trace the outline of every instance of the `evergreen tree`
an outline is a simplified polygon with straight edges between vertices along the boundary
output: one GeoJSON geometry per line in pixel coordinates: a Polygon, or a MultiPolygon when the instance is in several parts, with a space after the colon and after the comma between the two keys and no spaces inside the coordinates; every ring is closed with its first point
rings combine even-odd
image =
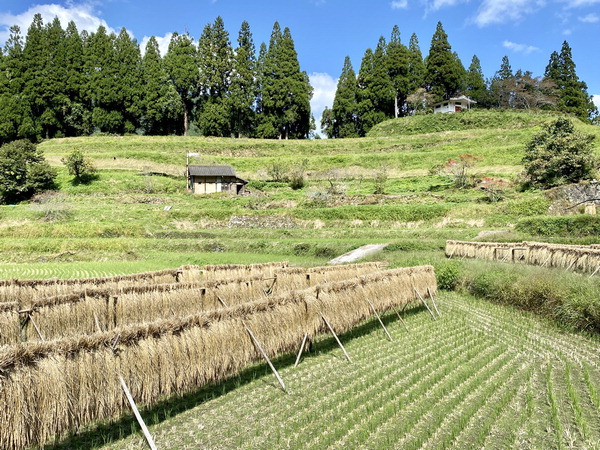
{"type": "Polygon", "coordinates": [[[410,55],[409,50],[401,43],[399,27],[396,24],[393,28],[391,38],[387,48],[388,72],[393,88],[394,94],[394,117],[398,117],[402,113],[406,111],[405,105],[406,101],[406,97],[410,94],[410,67],[409,63],[410,59],[410,55]]]}
{"type": "Polygon", "coordinates": [[[341,138],[358,137],[359,133],[357,121],[358,105],[357,97],[358,93],[358,86],[356,76],[351,63],[349,56],[346,56],[341,74],[338,81],[332,109],[327,111],[327,115],[323,112],[322,127],[329,138],[341,138]]]}
{"type": "Polygon", "coordinates": [[[508,56],[503,56],[500,68],[494,75],[490,83],[490,103],[491,105],[503,108],[509,108],[513,107],[514,76],[508,56]]]}
{"type": "Polygon", "coordinates": [[[470,98],[476,101],[481,105],[485,104],[487,97],[487,90],[479,58],[474,54],[466,77],[466,90],[470,98]]]}
{"type": "Polygon", "coordinates": [[[139,125],[139,121],[142,111],[141,86],[139,81],[141,78],[141,55],[139,47],[136,40],[131,38],[126,29],[122,28],[119,34],[114,41],[114,54],[117,65],[117,73],[118,79],[114,86],[117,90],[116,107],[119,108],[123,115],[123,123],[122,128],[119,132],[133,133],[139,125]]]}
{"type": "Polygon", "coordinates": [[[168,134],[182,130],[180,125],[183,114],[181,99],[175,90],[169,78],[163,63],[156,38],[152,36],[147,43],[141,65],[142,85],[142,116],[140,120],[146,134],[154,135],[159,134],[168,134]]]}
{"type": "Polygon", "coordinates": [[[231,122],[231,128],[235,133],[237,137],[250,136],[253,134],[253,126],[255,118],[254,106],[256,101],[257,93],[257,63],[255,53],[255,48],[248,22],[244,21],[241,26],[237,40],[238,46],[235,51],[233,58],[233,68],[231,78],[231,82],[229,102],[231,122]]]}
{"type": "Polygon", "coordinates": [[[10,30],[10,34],[4,48],[3,66],[4,70],[0,79],[0,144],[8,142],[19,138],[36,139],[36,132],[32,114],[27,100],[22,93],[24,84],[23,48],[24,44],[19,26],[12,26],[10,30]]]}
{"type": "Polygon", "coordinates": [[[370,88],[373,103],[376,110],[382,112],[385,118],[394,117],[394,87],[388,71],[389,64],[388,63],[389,59],[387,53],[387,45],[384,38],[380,37],[378,44],[373,55],[373,62],[371,83],[370,88]]]}
{"type": "Polygon", "coordinates": [[[86,92],[91,111],[92,126],[102,132],[121,133],[124,128],[124,117],[122,108],[123,104],[122,99],[119,64],[116,55],[114,45],[116,37],[112,32],[109,36],[105,27],[100,26],[96,32],[91,34],[84,49],[84,63],[86,78],[86,92]]]}
{"type": "Polygon", "coordinates": [[[167,72],[175,89],[180,97],[183,108],[183,135],[188,135],[190,117],[192,113],[194,104],[198,96],[198,90],[199,78],[197,62],[197,50],[191,37],[187,34],[181,35],[174,33],[171,38],[167,55],[164,60],[167,72]]]}
{"type": "Polygon", "coordinates": [[[312,95],[312,91],[306,71],[301,71],[290,30],[286,27],[282,34],[279,24],[275,22],[271,36],[269,46],[262,65],[261,84],[261,100],[262,116],[258,132],[263,137],[294,138],[307,138],[310,131],[310,99],[312,95]]]}
{"type": "Polygon", "coordinates": [[[564,41],[559,55],[555,52],[551,55],[549,63],[546,69],[545,76],[550,79],[556,84],[558,91],[558,98],[557,108],[561,111],[572,114],[582,119],[588,120],[597,110],[593,102],[591,97],[587,92],[587,84],[579,79],[575,71],[576,66],[572,58],[572,51],[567,41],[564,41]]]}
{"type": "Polygon", "coordinates": [[[46,48],[44,26],[41,14],[34,14],[32,22],[28,29],[22,54],[23,86],[22,91],[23,97],[31,109],[36,135],[41,137],[42,131],[40,124],[40,117],[46,106],[45,91],[44,83],[46,79],[44,74],[47,64],[45,52],[46,48]]]}
{"type": "Polygon", "coordinates": [[[217,17],[214,23],[206,25],[199,40],[198,49],[198,63],[200,74],[201,105],[199,115],[199,125],[203,135],[229,136],[230,120],[226,103],[229,90],[233,54],[228,33],[225,29],[222,17],[217,17]]]}
{"type": "Polygon", "coordinates": [[[374,55],[372,49],[368,48],[365,53],[362,59],[357,80],[358,88],[358,116],[357,125],[359,136],[365,136],[368,131],[376,124],[386,119],[385,112],[376,109],[374,100],[375,96],[372,90],[374,74],[374,55]]]}
{"type": "Polygon", "coordinates": [[[67,26],[62,44],[64,55],[64,64],[63,71],[65,86],[65,102],[63,106],[63,128],[65,136],[76,136],[91,132],[91,114],[84,104],[84,99],[85,95],[84,88],[85,81],[83,69],[84,65],[83,46],[83,41],[74,22],[71,20],[67,26]]]}
{"type": "Polygon", "coordinates": [[[424,81],[426,70],[421,50],[420,49],[417,35],[414,32],[411,36],[408,49],[409,51],[409,69],[408,73],[409,81],[409,85],[408,89],[409,93],[414,93],[420,88],[424,87],[424,81]]]}
{"type": "Polygon", "coordinates": [[[432,37],[429,53],[425,61],[426,70],[425,83],[428,91],[434,95],[437,101],[449,98],[457,94],[461,90],[464,78],[464,70],[457,55],[451,51],[451,47],[448,41],[448,36],[444,30],[441,22],[438,22],[435,33],[432,37]]]}

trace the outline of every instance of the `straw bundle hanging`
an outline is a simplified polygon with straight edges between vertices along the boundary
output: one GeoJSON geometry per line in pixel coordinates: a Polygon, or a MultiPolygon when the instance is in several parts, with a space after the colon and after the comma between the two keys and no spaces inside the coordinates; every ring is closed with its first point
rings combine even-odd
{"type": "Polygon", "coordinates": [[[422,292],[436,289],[435,276],[431,266],[392,270],[316,287],[196,315],[131,326],[93,335],[47,342],[19,344],[0,349],[0,448],[12,450],[47,443],[70,430],[74,430],[97,419],[115,417],[127,407],[115,374],[121,373],[139,404],[149,405],[166,395],[180,394],[212,382],[218,382],[236,373],[260,357],[245,331],[242,321],[258,336],[270,357],[296,349],[306,332],[312,337],[326,329],[319,315],[324,313],[338,332],[346,331],[371,315],[366,299],[370,300],[379,311],[415,300],[414,286],[422,292]],[[119,352],[115,354],[109,347],[119,335],[119,352]]]}

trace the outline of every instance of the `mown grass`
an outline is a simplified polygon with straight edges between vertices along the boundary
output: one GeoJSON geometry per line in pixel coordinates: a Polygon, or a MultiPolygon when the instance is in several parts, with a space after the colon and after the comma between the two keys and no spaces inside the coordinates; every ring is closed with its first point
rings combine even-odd
{"type": "MultiPolygon", "coordinates": [[[[293,368],[294,354],[282,357],[274,362],[291,393],[285,394],[280,390],[266,365],[258,364],[224,383],[206,388],[178,399],[170,399],[143,413],[159,448],[359,448],[420,447],[459,448],[553,448],[563,446],[592,447],[600,442],[600,421],[594,401],[600,376],[596,361],[598,341],[562,332],[528,314],[471,297],[447,293],[438,298],[441,319],[433,322],[425,309],[417,305],[405,313],[409,334],[392,313],[382,317],[395,341],[387,341],[379,323],[374,319],[340,337],[354,362],[348,364],[332,338],[324,336],[316,342],[297,368],[293,368]],[[536,339],[530,337],[534,328],[536,339]]],[[[92,427],[52,448],[145,448],[145,443],[132,416],[127,416],[115,425],[92,427]]]]}

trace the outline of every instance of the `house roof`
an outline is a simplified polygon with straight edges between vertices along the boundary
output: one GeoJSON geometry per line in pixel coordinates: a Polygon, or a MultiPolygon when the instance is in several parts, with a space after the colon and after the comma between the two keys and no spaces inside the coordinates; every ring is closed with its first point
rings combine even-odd
{"type": "Polygon", "coordinates": [[[436,107],[443,104],[444,103],[462,101],[466,101],[468,105],[469,104],[473,104],[477,103],[477,102],[468,97],[464,96],[466,95],[460,95],[462,96],[452,98],[438,102],[434,105],[436,107]]]}
{"type": "Polygon", "coordinates": [[[232,167],[227,165],[188,165],[188,171],[190,176],[223,176],[236,177],[236,173],[232,167]]]}
{"type": "Polygon", "coordinates": [[[189,165],[188,170],[189,176],[210,177],[232,177],[236,179],[236,182],[240,182],[244,184],[249,182],[236,176],[235,170],[231,166],[227,165],[189,165]]]}

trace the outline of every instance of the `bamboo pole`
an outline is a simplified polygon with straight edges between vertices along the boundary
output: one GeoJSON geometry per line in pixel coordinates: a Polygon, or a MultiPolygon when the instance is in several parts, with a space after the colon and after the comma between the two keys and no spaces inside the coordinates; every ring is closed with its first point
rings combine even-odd
{"type": "Polygon", "coordinates": [[[349,362],[353,362],[352,361],[338,337],[328,321],[322,313],[320,315],[333,335],[338,344],[342,350],[346,358],[349,362]]]}
{"type": "Polygon", "coordinates": [[[414,290],[417,294],[419,298],[425,306],[431,315],[434,321],[437,320],[434,315],[433,313],[427,304],[424,299],[415,287],[413,287],[414,290]]]}
{"type": "Polygon", "coordinates": [[[396,308],[394,306],[393,308],[397,315],[399,319],[405,328],[408,333],[409,331],[409,330],[406,323],[405,322],[402,318],[400,314],[396,308]]]}
{"type": "Polygon", "coordinates": [[[41,341],[45,341],[45,340],[40,330],[34,320],[31,314],[29,314],[29,319],[33,325],[41,341]]]}
{"type": "Polygon", "coordinates": [[[100,326],[98,318],[95,312],[94,313],[94,318],[96,330],[99,332],[102,332],[101,326],[100,326]]]}
{"type": "Polygon", "coordinates": [[[141,416],[133,398],[122,376],[119,373],[118,377],[122,388],[132,409],[137,420],[142,430],[147,442],[150,449],[153,450],[157,450],[157,448],[152,437],[141,416]]]}
{"type": "Polygon", "coordinates": [[[284,392],[288,393],[287,392],[285,385],[282,379],[269,358],[261,345],[252,332],[244,322],[244,326],[247,332],[250,336],[253,342],[259,350],[262,355],[267,362],[281,386],[284,392]]]}
{"type": "Polygon", "coordinates": [[[592,278],[600,269],[600,264],[589,277],[590,278],[592,278]]]}
{"type": "Polygon", "coordinates": [[[435,310],[439,318],[441,315],[439,311],[435,302],[435,300],[428,286],[427,288],[427,292],[429,296],[430,297],[435,310]]]}
{"type": "Polygon", "coordinates": [[[372,303],[368,300],[367,299],[368,304],[378,320],[384,330],[385,333],[390,341],[394,341],[393,340],[387,329],[381,319],[379,315],[375,309],[372,303]]]}
{"type": "Polygon", "coordinates": [[[304,337],[303,339],[299,350],[297,356],[294,366],[295,369],[298,365],[306,343],[308,337],[308,333],[305,333],[304,337]]]}

